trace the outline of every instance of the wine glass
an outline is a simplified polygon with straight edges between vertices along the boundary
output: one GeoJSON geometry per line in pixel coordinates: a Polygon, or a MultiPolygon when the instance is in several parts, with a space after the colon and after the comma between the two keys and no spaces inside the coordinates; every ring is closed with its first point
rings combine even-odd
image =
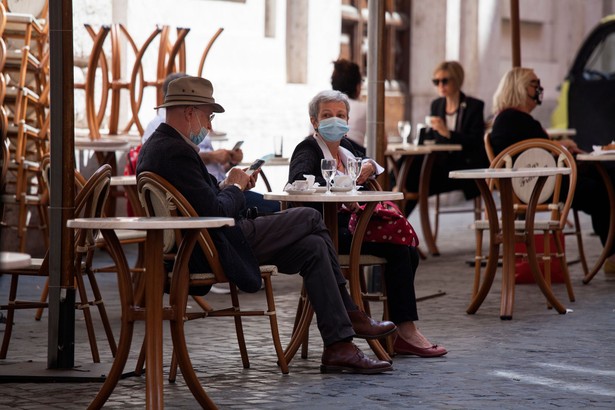
{"type": "Polygon", "coordinates": [[[352,179],[353,185],[351,193],[355,194],[357,193],[356,184],[357,179],[361,173],[362,163],[362,158],[348,158],[347,163],[347,170],[349,175],[352,179]]]}
{"type": "Polygon", "coordinates": [[[410,136],[412,127],[411,128],[411,123],[408,121],[398,121],[398,130],[399,134],[402,139],[402,143],[408,143],[408,137],[410,136]]]}
{"type": "Polygon", "coordinates": [[[326,181],[327,185],[327,189],[326,194],[331,194],[330,188],[332,179],[337,169],[337,159],[321,159],[321,170],[322,174],[326,181]]]}

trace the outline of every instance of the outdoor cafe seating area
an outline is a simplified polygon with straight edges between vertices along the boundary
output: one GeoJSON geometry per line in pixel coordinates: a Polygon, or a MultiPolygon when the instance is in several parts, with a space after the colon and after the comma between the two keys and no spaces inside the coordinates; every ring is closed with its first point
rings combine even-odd
{"type": "MultiPolygon", "coordinates": [[[[280,274],[274,264],[259,267],[264,291],[245,295],[225,276],[211,230],[234,225],[233,218],[200,217],[181,194],[164,179],[153,173],[122,177],[120,166],[130,149],[139,145],[144,130],[143,97],[146,90],[155,89],[157,104],[163,102],[162,83],[169,73],[186,71],[186,58],[200,59],[197,76],[201,76],[208,53],[223,29],[216,31],[198,57],[187,55],[185,42],[190,28],[155,26],[145,42],[137,45],[126,26],[115,24],[96,27],[85,25],[92,44],[88,59],[74,61],[84,80],[75,82],[76,98],[84,99],[85,123],[75,125],[76,158],[96,160],[93,175],[84,178],[77,166],[74,172],[75,212],[65,227],[70,228],[73,260],[69,262],[78,296],[74,309],[84,312],[75,329],[81,360],[101,366],[103,375],[83,375],[93,383],[77,401],[98,409],[132,393],[142,398],[138,405],[159,408],[175,399],[208,409],[233,403],[233,384],[215,379],[234,378],[254,389],[252,372],[286,386],[296,371],[313,387],[323,383],[305,365],[317,363],[319,343],[310,305],[299,279],[280,274]],[[212,272],[188,272],[188,259],[196,246],[205,253],[212,272]],[[149,55],[157,56],[156,77],[145,78],[142,61],[149,55]],[[227,289],[230,295],[204,294],[189,291],[213,285],[227,289]],[[138,392],[126,393],[125,378],[142,376],[138,392]],[[172,271],[165,275],[166,261],[174,261],[172,271]],[[131,205],[134,217],[126,217],[125,204],[131,205]],[[217,327],[217,317],[233,319],[217,327]],[[215,377],[208,369],[215,362],[215,377]]],[[[337,210],[340,203],[357,202],[367,204],[358,221],[349,254],[338,256],[354,302],[373,316],[388,320],[387,296],[381,273],[387,261],[360,251],[376,203],[418,201],[418,209],[408,217],[421,234],[419,274],[431,277],[419,280],[419,302],[430,307],[428,328],[447,344],[447,326],[461,333],[466,325],[474,341],[470,343],[458,334],[452,336],[455,348],[473,358],[467,362],[451,359],[456,371],[481,364],[481,351],[473,343],[501,320],[514,320],[510,332],[535,319],[550,330],[551,344],[558,340],[562,316],[573,313],[578,301],[583,316],[591,317],[591,287],[578,288],[593,281],[608,256],[591,232],[591,225],[572,209],[578,160],[592,164],[604,179],[612,207],[606,250],[615,241],[615,191],[602,167],[615,156],[573,156],[549,140],[528,140],[490,158],[489,168],[452,171],[449,178],[475,180],[482,196],[466,203],[465,212],[449,215],[450,207],[429,192],[430,174],[436,156],[462,150],[459,144],[418,144],[401,137],[399,142],[389,142],[384,155],[395,184],[371,182],[360,192],[287,192],[274,183],[289,164],[284,160],[264,168],[264,199],[279,201],[282,207],[322,204],[324,221],[337,248],[337,210]],[[424,159],[418,192],[406,192],[405,181],[410,163],[419,157],[424,159]],[[531,285],[520,289],[516,277],[521,266],[528,268],[531,285]],[[571,226],[575,241],[563,241],[571,226]]],[[[6,314],[0,360],[0,383],[27,382],[37,377],[10,376],[15,364],[28,359],[28,343],[41,343],[48,300],[50,268],[50,215],[50,132],[49,29],[46,5],[39,16],[15,13],[0,2],[0,124],[2,140],[2,222],[3,238],[0,274],[0,306],[6,314]],[[24,332],[38,333],[29,341],[24,332]],[[41,255],[29,252],[40,247],[41,255]]],[[[370,355],[398,364],[405,378],[411,377],[415,363],[396,358],[390,337],[364,342],[370,355]]],[[[602,301],[611,289],[601,280],[596,286],[602,301]]],[[[514,334],[500,329],[500,343],[511,342],[514,334]]],[[[403,389],[406,381],[392,381],[393,389],[403,389]]],[[[32,346],[40,360],[43,346],[32,346]]],[[[337,386],[344,396],[350,387],[337,386]]],[[[268,388],[271,395],[282,392],[268,388]]]]}

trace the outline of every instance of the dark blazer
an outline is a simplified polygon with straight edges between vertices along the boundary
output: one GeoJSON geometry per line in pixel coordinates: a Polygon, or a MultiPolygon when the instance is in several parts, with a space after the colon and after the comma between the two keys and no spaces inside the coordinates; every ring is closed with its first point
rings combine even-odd
{"type": "MultiPolygon", "coordinates": [[[[487,167],[489,164],[483,141],[485,129],[484,118],[484,102],[480,100],[460,93],[460,103],[456,121],[455,129],[451,131],[450,139],[445,138],[433,130],[431,130],[429,137],[435,139],[437,143],[452,144],[461,144],[463,148],[461,153],[454,153],[455,166],[465,169],[487,167]]],[[[446,101],[445,96],[432,101],[430,115],[437,116],[446,119],[446,101]]]]}
{"type": "Polygon", "coordinates": [[[498,113],[494,120],[491,133],[491,144],[495,155],[497,155],[507,147],[523,140],[534,138],[548,139],[548,135],[541,125],[539,121],[535,120],[530,114],[513,108],[509,108],[498,113]]]}
{"type": "MultiPolygon", "coordinates": [[[[303,174],[314,175],[316,180],[321,186],[327,185],[320,168],[321,159],[324,159],[324,155],[317,142],[313,136],[309,136],[297,145],[291,157],[289,168],[289,177],[288,182],[292,182],[296,180],[304,180],[303,174]]],[[[340,146],[348,150],[354,155],[360,157],[361,153],[356,150],[352,142],[348,138],[343,138],[340,143],[340,146]]]]}
{"type": "MultiPolygon", "coordinates": [[[[215,177],[211,176],[197,152],[174,128],[163,122],[141,148],[137,164],[137,174],[146,171],[154,172],[164,178],[182,194],[200,216],[215,216],[239,218],[240,213],[245,207],[245,198],[242,191],[234,186],[219,188],[215,177]]],[[[261,278],[258,264],[239,226],[221,228],[210,231],[219,253],[221,263],[228,278],[242,290],[249,292],[255,292],[261,288],[261,278]]],[[[191,272],[207,272],[208,266],[205,257],[200,248],[196,248],[191,257],[189,266],[191,272]]]]}

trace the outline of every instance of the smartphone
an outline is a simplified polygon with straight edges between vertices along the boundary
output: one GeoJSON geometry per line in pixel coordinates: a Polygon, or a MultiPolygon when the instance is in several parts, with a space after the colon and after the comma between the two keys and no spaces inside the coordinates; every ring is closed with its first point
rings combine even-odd
{"type": "Polygon", "coordinates": [[[266,161],[262,159],[258,159],[252,163],[246,172],[249,176],[250,175],[262,167],[262,166],[265,162],[266,161]]]}
{"type": "Polygon", "coordinates": [[[234,151],[240,148],[244,142],[245,141],[238,141],[234,146],[232,149],[234,151]]]}

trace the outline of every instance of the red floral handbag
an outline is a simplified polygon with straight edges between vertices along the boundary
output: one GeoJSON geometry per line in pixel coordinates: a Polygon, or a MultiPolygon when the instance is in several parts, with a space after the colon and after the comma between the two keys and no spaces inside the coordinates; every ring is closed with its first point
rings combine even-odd
{"type": "MultiPolygon", "coordinates": [[[[369,222],[363,240],[365,242],[382,242],[399,244],[416,247],[419,243],[419,239],[410,223],[397,206],[397,205],[389,201],[385,201],[377,204],[369,222]]],[[[350,218],[348,229],[354,235],[359,217],[358,213],[353,213],[350,218]]],[[[365,206],[361,206],[362,211],[365,206]]]]}

